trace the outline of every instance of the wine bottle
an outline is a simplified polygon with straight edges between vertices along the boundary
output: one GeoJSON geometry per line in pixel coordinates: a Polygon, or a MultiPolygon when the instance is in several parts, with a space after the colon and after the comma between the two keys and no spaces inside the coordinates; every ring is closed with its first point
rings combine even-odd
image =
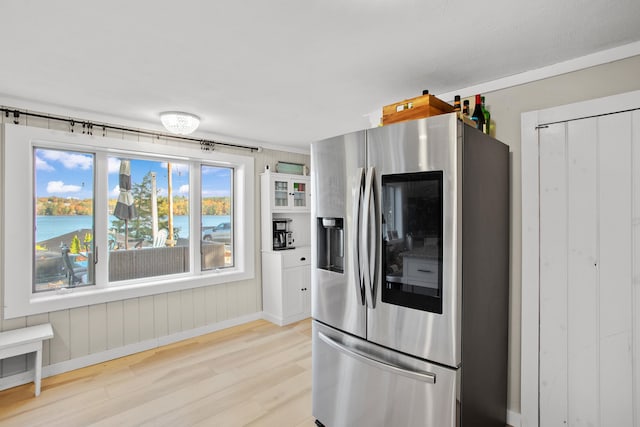
{"type": "Polygon", "coordinates": [[[490,134],[490,127],[491,119],[489,110],[486,108],[485,101],[485,97],[483,96],[482,95],[481,100],[482,101],[481,105],[485,120],[485,132],[486,134],[490,134]]]}
{"type": "Polygon", "coordinates": [[[484,132],[485,130],[485,120],[484,115],[482,111],[482,106],[481,95],[477,94],[476,96],[475,107],[473,113],[471,117],[476,124],[476,128],[484,132]]]}
{"type": "Polygon", "coordinates": [[[469,109],[469,100],[464,100],[463,103],[463,108],[462,112],[464,116],[469,117],[470,112],[469,109]]]}
{"type": "Polygon", "coordinates": [[[454,111],[459,112],[461,111],[461,104],[460,95],[455,95],[454,100],[454,111]]]}

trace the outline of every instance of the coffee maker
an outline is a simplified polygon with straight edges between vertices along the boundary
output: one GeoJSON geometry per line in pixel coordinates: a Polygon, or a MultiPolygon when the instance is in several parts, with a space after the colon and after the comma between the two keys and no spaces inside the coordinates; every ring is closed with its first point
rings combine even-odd
{"type": "Polygon", "coordinates": [[[278,218],[273,220],[273,250],[277,250],[294,249],[293,243],[294,241],[292,232],[289,228],[292,220],[288,218],[278,218]]]}

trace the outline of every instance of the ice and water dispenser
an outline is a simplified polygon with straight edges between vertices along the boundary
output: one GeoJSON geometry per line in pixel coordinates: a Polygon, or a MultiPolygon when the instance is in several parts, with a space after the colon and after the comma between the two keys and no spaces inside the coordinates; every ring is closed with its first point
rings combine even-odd
{"type": "Polygon", "coordinates": [[[318,268],[336,272],[343,273],[344,269],[344,223],[343,218],[318,218],[317,231],[317,242],[318,268]]]}

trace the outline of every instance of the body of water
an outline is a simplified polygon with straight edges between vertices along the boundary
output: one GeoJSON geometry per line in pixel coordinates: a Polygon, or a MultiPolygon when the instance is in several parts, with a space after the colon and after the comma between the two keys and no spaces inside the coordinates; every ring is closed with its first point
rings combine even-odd
{"type": "MultiPolygon", "coordinates": [[[[77,215],[75,216],[37,216],[36,221],[36,242],[40,242],[78,230],[83,229],[91,229],[93,220],[92,216],[83,216],[77,215]]],[[[189,216],[174,216],[174,228],[179,228],[179,238],[189,238],[189,216]]],[[[208,227],[215,226],[223,222],[230,222],[230,216],[223,216],[207,215],[202,217],[202,223],[203,227],[208,227]]],[[[109,216],[109,229],[113,228],[111,224],[114,220],[118,219],[114,216],[109,216]]],[[[78,236],[81,240],[84,236],[78,236]]]]}

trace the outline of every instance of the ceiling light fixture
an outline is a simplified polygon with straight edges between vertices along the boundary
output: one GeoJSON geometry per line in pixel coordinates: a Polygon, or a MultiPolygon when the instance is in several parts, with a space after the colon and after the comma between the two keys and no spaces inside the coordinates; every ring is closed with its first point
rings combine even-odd
{"type": "Polygon", "coordinates": [[[200,120],[199,117],[189,113],[175,111],[161,112],[160,115],[161,121],[164,127],[171,133],[181,135],[188,135],[195,131],[199,125],[200,120]]]}

